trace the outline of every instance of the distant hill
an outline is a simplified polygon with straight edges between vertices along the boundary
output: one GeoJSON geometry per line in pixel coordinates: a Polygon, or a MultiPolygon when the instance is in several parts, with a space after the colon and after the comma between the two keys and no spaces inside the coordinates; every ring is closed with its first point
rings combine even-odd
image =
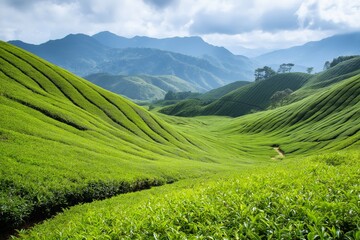
{"type": "MultiPolygon", "coordinates": [[[[271,103],[271,98],[277,91],[283,91],[288,88],[294,92],[286,98],[286,104],[294,103],[312,95],[317,95],[333,85],[352,77],[360,74],[360,57],[356,57],[349,60],[344,61],[329,69],[318,74],[292,73],[282,74],[278,74],[266,80],[249,84],[232,91],[215,101],[207,101],[200,99],[195,99],[183,101],[173,105],[163,108],[160,112],[171,115],[186,116],[209,115],[223,115],[236,117],[256,111],[263,110],[269,107],[271,103]]],[[[211,91],[217,91],[215,89],[211,91]]]]}
{"type": "Polygon", "coordinates": [[[304,67],[314,67],[316,72],[323,70],[324,63],[333,59],[339,56],[354,55],[360,54],[360,32],[355,32],[357,33],[352,33],[332,36],[318,41],[309,42],[303,45],[275,51],[258,56],[253,60],[255,60],[264,65],[278,65],[284,63],[293,63],[296,65],[304,67]]]}
{"type": "Polygon", "coordinates": [[[74,73],[81,76],[89,74],[88,71],[96,71],[98,64],[104,60],[109,52],[109,48],[101,44],[94,39],[84,34],[71,34],[62,39],[52,40],[38,45],[28,44],[21,41],[9,41],[9,43],[31,52],[41,57],[74,73]]]}
{"type": "Polygon", "coordinates": [[[212,45],[206,42],[201,37],[177,37],[160,39],[141,36],[137,36],[132,38],[128,38],[122,37],[107,31],[93,35],[94,38],[104,45],[113,48],[151,48],[178,53],[191,56],[209,60],[213,64],[218,67],[230,70],[239,74],[238,80],[253,80],[253,70],[254,66],[250,59],[244,56],[235,55],[225,48],[212,45]]]}
{"type": "Polygon", "coordinates": [[[246,85],[251,83],[252,82],[242,81],[237,81],[226,85],[222,87],[217,88],[209,91],[205,93],[200,96],[200,99],[205,100],[211,100],[218,99],[232,91],[236,90],[238,88],[246,85]]]}
{"type": "Polygon", "coordinates": [[[84,78],[100,86],[111,91],[122,95],[134,100],[156,100],[163,99],[166,93],[170,90],[176,92],[190,91],[195,92],[197,91],[193,85],[189,83],[182,79],[170,75],[166,76],[138,75],[136,76],[112,75],[104,73],[99,73],[87,76],[84,78]]]}
{"type": "Polygon", "coordinates": [[[10,41],[9,43],[18,46],[69,70],[74,73],[81,76],[85,76],[96,73],[107,73],[115,75],[173,75],[183,79],[189,82],[199,91],[205,91],[222,86],[228,83],[239,80],[251,80],[253,77],[253,67],[251,62],[248,58],[241,56],[236,56],[232,54],[224,48],[216,47],[206,43],[201,38],[176,38],[168,40],[134,37],[135,43],[140,42],[141,44],[125,44],[123,48],[119,48],[114,42],[118,43],[123,41],[127,42],[131,41],[111,34],[109,35],[116,40],[111,40],[108,33],[102,33],[92,37],[82,34],[71,34],[62,39],[54,40],[38,45],[29,44],[19,41],[10,41]],[[198,48],[197,54],[184,55],[189,53],[198,48]],[[155,49],[160,47],[164,44],[163,49],[155,49]],[[142,44],[144,41],[150,44],[142,44]],[[164,51],[167,49],[173,50],[171,51],[164,51]],[[200,53],[204,53],[200,58],[200,53]],[[173,48],[178,45],[177,49],[173,48]]]}
{"type": "Polygon", "coordinates": [[[184,101],[172,106],[167,107],[161,110],[161,112],[170,115],[185,116],[208,115],[221,115],[234,117],[244,115],[254,111],[265,110],[270,104],[270,99],[275,92],[290,89],[293,91],[297,90],[307,82],[311,75],[303,73],[287,73],[285,74],[278,74],[266,80],[248,84],[242,87],[240,87],[217,100],[207,104],[200,100],[191,100],[191,103],[184,101]]]}

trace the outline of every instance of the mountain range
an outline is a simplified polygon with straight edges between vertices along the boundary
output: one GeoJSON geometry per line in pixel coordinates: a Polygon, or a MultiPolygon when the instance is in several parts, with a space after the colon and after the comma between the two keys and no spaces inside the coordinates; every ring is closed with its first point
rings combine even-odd
{"type": "Polygon", "coordinates": [[[309,67],[313,67],[316,72],[322,71],[326,61],[330,61],[338,56],[359,55],[360,53],[360,32],[356,32],[345,34],[332,36],[318,41],[309,42],[303,45],[274,51],[261,55],[253,59],[255,61],[259,64],[265,65],[278,66],[283,63],[294,63],[296,67],[300,67],[299,70],[304,70],[309,67]]]}
{"type": "Polygon", "coordinates": [[[251,61],[247,58],[243,56],[236,56],[224,48],[211,45],[205,42],[200,38],[196,37],[160,39],[156,39],[144,37],[135,37],[131,39],[123,38],[107,32],[103,32],[93,36],[89,36],[84,34],[70,34],[62,39],[54,40],[38,45],[29,44],[19,41],[10,41],[10,43],[29,51],[80,76],[85,76],[96,73],[107,73],[117,75],[173,75],[183,79],[191,84],[199,91],[204,91],[212,89],[237,80],[251,80],[254,67],[251,61]]]}
{"type": "Polygon", "coordinates": [[[83,76],[102,87],[133,99],[142,100],[152,100],[162,98],[166,91],[190,91],[205,92],[228,84],[232,82],[241,80],[252,81],[254,69],[265,65],[270,66],[276,71],[281,63],[294,63],[293,71],[305,72],[308,67],[313,67],[316,72],[321,71],[325,62],[341,55],[351,55],[360,54],[360,33],[351,33],[329,37],[319,41],[310,42],[303,45],[271,52],[250,59],[244,56],[235,55],[223,47],[213,46],[199,37],[177,37],[160,39],[140,36],[129,38],[122,37],[107,31],[90,36],[83,34],[71,34],[61,39],[53,40],[37,45],[27,43],[17,40],[10,43],[29,51],[78,75],[83,76]],[[182,87],[170,87],[176,78],[176,84],[181,83],[182,87]],[[149,81],[148,76],[155,78],[161,77],[161,80],[149,81]],[[88,76],[96,73],[96,81],[88,76]],[[156,84],[162,82],[163,88],[156,84]],[[147,76],[147,80],[144,80],[143,76],[147,76]]]}

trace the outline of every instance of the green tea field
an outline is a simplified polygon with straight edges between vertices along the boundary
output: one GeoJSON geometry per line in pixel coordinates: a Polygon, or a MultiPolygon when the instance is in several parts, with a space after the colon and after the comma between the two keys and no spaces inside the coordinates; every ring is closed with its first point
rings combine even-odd
{"type": "Polygon", "coordinates": [[[228,93],[206,106],[199,106],[190,100],[152,112],[116,94],[103,89],[30,53],[4,42],[0,43],[0,239],[243,239],[360,239],[360,89],[359,58],[350,59],[318,75],[301,73],[280,74],[261,82],[240,85],[237,89],[228,93]],[[290,88],[294,91],[286,105],[270,109],[269,99],[274,92],[290,88]],[[203,115],[207,116],[188,117],[170,116],[160,112],[179,111],[188,116],[203,115]],[[253,106],[259,107],[254,114],[253,106]],[[179,104],[188,105],[184,109],[179,104]],[[201,110],[206,114],[197,114],[201,110]]]}

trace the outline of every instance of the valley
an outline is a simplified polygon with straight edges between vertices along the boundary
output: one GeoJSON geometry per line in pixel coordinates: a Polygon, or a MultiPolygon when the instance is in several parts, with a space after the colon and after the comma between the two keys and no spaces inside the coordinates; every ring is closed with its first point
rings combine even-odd
{"type": "MultiPolygon", "coordinates": [[[[14,234],[14,239],[143,239],[208,238],[224,239],[249,238],[320,238],[357,239],[360,235],[358,227],[360,223],[359,212],[360,87],[359,58],[347,60],[317,75],[301,73],[278,74],[272,78],[254,83],[240,82],[205,95],[203,99],[220,98],[209,104],[217,109],[206,116],[182,117],[161,114],[169,107],[149,111],[116,94],[101,88],[59,67],[8,43],[0,42],[0,75],[1,79],[0,102],[2,116],[0,120],[1,183],[0,200],[1,205],[0,224],[1,233],[14,234]],[[275,92],[287,88],[293,89],[289,102],[271,109],[269,99],[275,92]],[[220,99],[235,99],[229,104],[219,104],[220,99]],[[248,107],[249,103],[261,107],[255,111],[248,107]],[[245,107],[238,103],[248,101],[245,107]],[[38,223],[33,228],[23,228],[38,223]]],[[[185,100],[193,108],[198,100],[185,100]]]]}

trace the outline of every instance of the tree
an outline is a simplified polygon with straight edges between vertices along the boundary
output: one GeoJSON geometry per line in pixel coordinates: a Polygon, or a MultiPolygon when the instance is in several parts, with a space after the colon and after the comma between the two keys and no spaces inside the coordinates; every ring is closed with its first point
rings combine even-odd
{"type": "Polygon", "coordinates": [[[276,73],[271,67],[265,66],[264,65],[264,69],[263,67],[265,73],[264,78],[265,76],[265,79],[269,78],[275,75],[276,73]]]}
{"type": "Polygon", "coordinates": [[[293,63],[284,63],[282,64],[281,64],[278,70],[278,73],[285,73],[290,72],[292,68],[294,65],[293,63]]]}
{"type": "Polygon", "coordinates": [[[330,62],[328,61],[326,61],[324,65],[323,70],[328,70],[330,67],[330,62]]]}
{"type": "Polygon", "coordinates": [[[288,88],[282,91],[278,91],[273,94],[270,99],[271,103],[272,106],[274,107],[283,105],[286,101],[286,100],[291,93],[293,93],[294,92],[290,89],[288,88]]]}
{"type": "Polygon", "coordinates": [[[315,67],[308,67],[306,71],[307,71],[308,74],[311,74],[314,68],[315,67]]]}
{"type": "Polygon", "coordinates": [[[330,68],[333,67],[342,62],[356,57],[359,57],[359,55],[353,55],[351,56],[340,56],[336,58],[333,59],[329,66],[330,68]]]}
{"type": "Polygon", "coordinates": [[[264,72],[263,68],[259,68],[255,69],[255,74],[254,72],[255,80],[255,81],[259,81],[264,80],[264,72]]]}
{"type": "Polygon", "coordinates": [[[265,66],[262,68],[258,68],[256,69],[254,74],[255,76],[255,81],[259,81],[264,80],[271,77],[275,75],[277,73],[272,69],[270,68],[272,67],[265,66]]]}

